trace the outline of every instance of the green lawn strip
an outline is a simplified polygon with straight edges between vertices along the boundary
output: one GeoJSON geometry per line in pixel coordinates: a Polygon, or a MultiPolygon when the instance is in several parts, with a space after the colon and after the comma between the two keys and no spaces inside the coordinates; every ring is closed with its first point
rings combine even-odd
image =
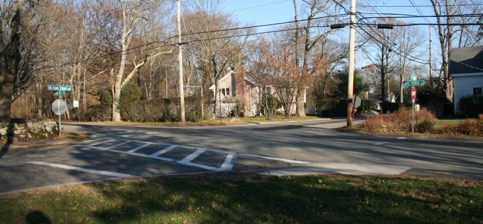
{"type": "Polygon", "coordinates": [[[435,129],[438,129],[448,125],[456,126],[459,125],[464,122],[464,119],[438,119],[437,121],[436,119],[435,129]]]}
{"type": "Polygon", "coordinates": [[[63,187],[3,196],[0,197],[0,223],[41,223],[46,220],[55,223],[481,223],[483,219],[483,194],[482,183],[478,181],[422,179],[405,178],[359,177],[335,175],[328,176],[274,177],[235,173],[223,173],[204,176],[167,177],[131,179],[63,187]]]}

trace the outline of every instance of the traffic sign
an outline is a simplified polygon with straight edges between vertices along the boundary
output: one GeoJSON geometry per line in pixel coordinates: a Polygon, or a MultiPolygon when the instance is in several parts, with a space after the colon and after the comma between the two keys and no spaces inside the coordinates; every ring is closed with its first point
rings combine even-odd
{"type": "Polygon", "coordinates": [[[48,85],[48,90],[53,91],[72,91],[72,87],[69,85],[48,85]]]}
{"type": "Polygon", "coordinates": [[[55,92],[53,96],[64,96],[65,95],[65,91],[59,91],[55,92]]]}
{"type": "Polygon", "coordinates": [[[425,82],[424,80],[418,80],[414,81],[403,81],[403,85],[407,87],[416,86],[423,86],[425,82]]]}
{"type": "Polygon", "coordinates": [[[413,104],[415,103],[416,95],[416,89],[417,88],[413,87],[411,89],[411,96],[413,104]]]}
{"type": "Polygon", "coordinates": [[[63,100],[57,99],[52,104],[52,111],[57,115],[62,115],[66,112],[67,108],[67,104],[63,100]]]}

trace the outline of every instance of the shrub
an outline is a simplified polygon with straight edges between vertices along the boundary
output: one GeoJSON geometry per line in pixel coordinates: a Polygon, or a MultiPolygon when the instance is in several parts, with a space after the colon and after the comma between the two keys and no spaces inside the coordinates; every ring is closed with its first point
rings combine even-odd
{"type": "MultiPolygon", "coordinates": [[[[365,121],[364,127],[370,131],[400,131],[404,132],[411,131],[412,119],[412,113],[411,109],[403,109],[398,111],[391,114],[387,114],[370,118],[365,121]]],[[[415,131],[422,133],[427,132],[431,132],[434,128],[436,121],[434,114],[424,109],[423,109],[415,113],[415,131]]]]}
{"type": "Polygon", "coordinates": [[[364,128],[368,131],[373,132],[382,132],[385,128],[384,123],[384,119],[380,116],[372,118],[366,120],[364,124],[364,128]]]}
{"type": "Polygon", "coordinates": [[[124,107],[129,107],[131,103],[136,101],[140,99],[141,97],[141,90],[139,86],[134,82],[130,80],[127,84],[122,87],[121,94],[119,101],[119,105],[117,109],[117,110],[121,111],[121,115],[122,117],[126,116],[122,113],[124,107]]]}
{"type": "Polygon", "coordinates": [[[273,117],[275,115],[275,111],[281,108],[282,105],[280,101],[275,97],[269,94],[266,94],[261,97],[260,106],[261,111],[269,118],[273,117]]]}
{"type": "Polygon", "coordinates": [[[466,97],[462,97],[458,103],[458,109],[468,117],[472,117],[474,118],[478,117],[478,115],[483,113],[483,96],[464,96],[466,97]]]}
{"type": "MultiPolygon", "coordinates": [[[[128,104],[123,106],[121,110],[123,120],[129,121],[140,122],[176,122],[180,120],[179,105],[179,99],[164,99],[162,100],[142,100],[132,101],[128,104]]],[[[199,121],[203,119],[201,111],[201,97],[185,97],[185,115],[186,121],[194,122],[199,121]]],[[[208,114],[205,109],[205,114],[208,114]]]]}
{"type": "Polygon", "coordinates": [[[383,102],[381,104],[382,113],[392,113],[398,111],[400,108],[400,103],[383,102]]]}
{"type": "Polygon", "coordinates": [[[112,115],[111,111],[112,112],[111,108],[107,107],[103,107],[102,105],[91,105],[93,106],[89,106],[85,115],[85,119],[89,121],[104,121],[111,120],[112,115]]]}
{"type": "Polygon", "coordinates": [[[415,112],[415,122],[414,127],[415,125],[415,131],[419,133],[427,133],[433,131],[436,122],[436,118],[434,114],[430,112],[425,109],[421,109],[419,112],[415,112]]]}
{"type": "Polygon", "coordinates": [[[366,112],[367,111],[369,111],[371,106],[371,101],[369,100],[361,100],[361,104],[357,109],[356,114],[359,115],[366,112]]]}
{"type": "Polygon", "coordinates": [[[132,101],[128,104],[123,106],[121,110],[123,120],[137,122],[157,122],[162,120],[163,114],[165,110],[165,103],[161,100],[156,100],[144,101],[138,100],[136,101],[132,101]]]}
{"type": "Polygon", "coordinates": [[[327,117],[346,116],[347,110],[347,101],[345,100],[331,99],[320,99],[322,100],[317,100],[315,103],[317,116],[327,117]]]}

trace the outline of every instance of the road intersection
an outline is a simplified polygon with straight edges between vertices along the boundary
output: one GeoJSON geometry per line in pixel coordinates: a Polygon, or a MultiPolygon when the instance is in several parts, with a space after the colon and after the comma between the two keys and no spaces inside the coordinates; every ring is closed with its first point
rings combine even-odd
{"type": "Polygon", "coordinates": [[[72,130],[92,133],[93,137],[75,144],[29,150],[10,151],[0,158],[1,180],[0,194],[31,189],[79,183],[101,181],[120,178],[161,176],[166,175],[181,175],[212,172],[252,172],[273,175],[296,175],[337,173],[359,175],[397,175],[403,173],[448,177],[458,177],[483,179],[483,143],[478,141],[466,141],[419,139],[404,137],[390,137],[370,136],[336,132],[331,127],[343,125],[343,121],[325,120],[284,124],[271,124],[230,127],[193,127],[171,128],[135,127],[119,127],[75,124],[66,126],[72,130]]]}

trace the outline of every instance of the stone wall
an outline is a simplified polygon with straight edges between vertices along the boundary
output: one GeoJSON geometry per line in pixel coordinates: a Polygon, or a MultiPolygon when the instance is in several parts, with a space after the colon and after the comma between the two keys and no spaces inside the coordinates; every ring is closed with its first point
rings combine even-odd
{"type": "Polygon", "coordinates": [[[13,132],[14,140],[29,140],[47,138],[50,136],[57,135],[58,133],[58,126],[56,121],[52,120],[34,120],[16,119],[11,122],[11,124],[7,123],[0,123],[0,140],[6,140],[8,135],[9,131],[13,132]]]}

